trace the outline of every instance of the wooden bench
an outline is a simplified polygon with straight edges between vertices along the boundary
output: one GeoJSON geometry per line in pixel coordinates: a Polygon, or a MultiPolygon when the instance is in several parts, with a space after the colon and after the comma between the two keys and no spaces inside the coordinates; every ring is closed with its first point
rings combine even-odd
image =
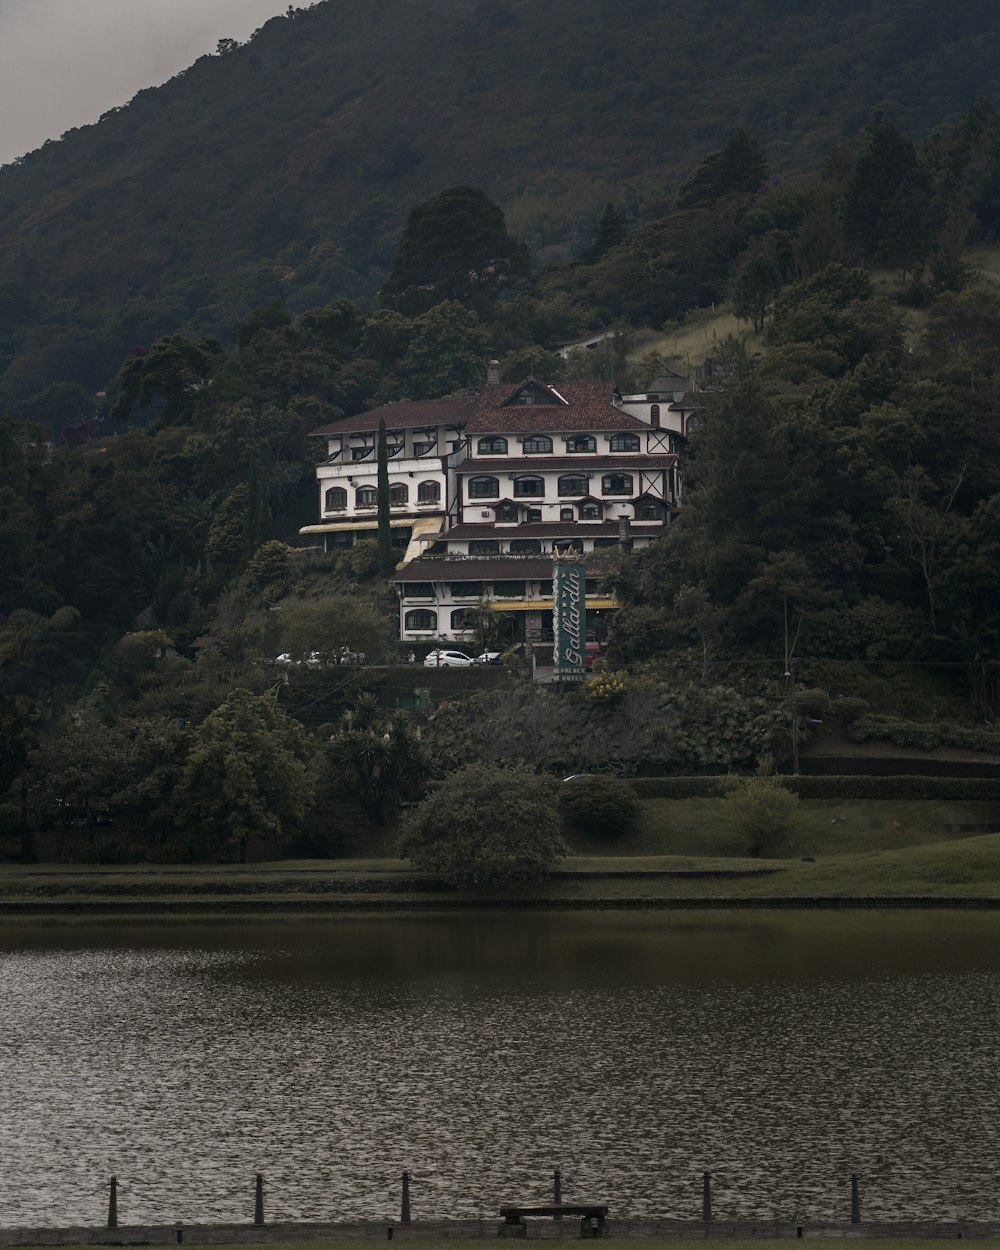
{"type": "Polygon", "coordinates": [[[574,1203],[568,1204],[533,1205],[506,1205],[500,1207],[500,1214],[504,1219],[504,1223],[498,1226],[498,1237],[527,1237],[526,1217],[538,1217],[560,1219],[566,1215],[581,1217],[580,1236],[584,1238],[608,1237],[607,1219],[609,1208],[606,1204],[574,1203]]]}

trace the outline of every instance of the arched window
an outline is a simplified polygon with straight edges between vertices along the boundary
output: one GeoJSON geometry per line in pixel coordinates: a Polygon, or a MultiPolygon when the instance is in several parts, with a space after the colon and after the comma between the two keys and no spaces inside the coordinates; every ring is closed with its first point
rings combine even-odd
{"type": "Polygon", "coordinates": [[[662,506],[654,501],[646,500],[635,504],[635,519],[638,521],[657,521],[662,519],[662,506]]]}
{"type": "Polygon", "coordinates": [[[578,505],[580,520],[601,520],[603,513],[603,507],[598,501],[592,500],[587,500],[578,505]]]}
{"type": "Polygon", "coordinates": [[[567,438],[566,449],[568,453],[592,453],[596,451],[596,440],[594,436],[590,435],[574,435],[567,438]]]}
{"type": "Polygon", "coordinates": [[[471,628],[468,615],[468,609],[464,608],[461,608],[451,611],[451,627],[452,631],[465,631],[471,628]]]}
{"type": "Polygon", "coordinates": [[[525,438],[523,445],[523,451],[525,455],[534,454],[551,454],[553,447],[552,439],[544,435],[533,435],[525,438]]]}
{"type": "Polygon", "coordinates": [[[363,486],[356,489],[355,503],[357,508],[366,508],[377,507],[377,491],[375,487],[371,486],[363,486]]]}
{"type": "Polygon", "coordinates": [[[573,508],[570,507],[560,508],[560,521],[571,521],[575,520],[573,508]]]}
{"type": "Polygon", "coordinates": [[[513,539],[510,543],[510,550],[511,554],[541,554],[541,545],[540,540],[534,539],[513,539]]]}
{"type": "Polygon", "coordinates": [[[652,404],[650,408],[650,423],[653,429],[660,429],[660,408],[659,404],[652,404]]]}
{"type": "Polygon", "coordinates": [[[423,504],[431,504],[440,502],[441,489],[438,481],[428,480],[419,483],[417,497],[418,503],[423,504]]]}
{"type": "Polygon", "coordinates": [[[510,503],[502,503],[496,507],[496,519],[498,523],[507,524],[517,524],[519,511],[517,505],[510,503]]]}
{"type": "Polygon", "coordinates": [[[589,483],[586,476],[578,474],[569,474],[558,477],[558,494],[562,497],[568,497],[583,496],[589,494],[589,483]]]}
{"type": "Polygon", "coordinates": [[[633,477],[628,474],[605,474],[602,479],[602,495],[631,495],[633,491],[633,477]]]}
{"type": "Polygon", "coordinates": [[[332,487],[327,490],[325,494],[325,511],[337,511],[346,509],[347,505],[347,493],[345,489],[340,487],[332,487]]]}
{"type": "Polygon", "coordinates": [[[468,494],[470,499],[490,499],[499,497],[499,481],[496,477],[483,476],[470,478],[468,485],[468,494]]]}
{"type": "Polygon", "coordinates": [[[520,477],[514,481],[514,497],[528,497],[536,498],[544,496],[544,479],[537,477],[520,477]]]}
{"type": "Polygon", "coordinates": [[[409,631],[435,631],[437,627],[437,613],[429,609],[415,609],[405,613],[404,624],[405,629],[409,631]]]}
{"type": "Polygon", "coordinates": [[[488,555],[499,554],[500,548],[499,542],[495,540],[471,540],[468,549],[470,555],[488,555]]]}
{"type": "Polygon", "coordinates": [[[395,506],[405,505],[408,501],[409,493],[407,485],[400,483],[390,485],[389,494],[390,505],[395,506]]]}
{"type": "Polygon", "coordinates": [[[640,452],[640,441],[638,435],[630,433],[622,433],[611,436],[609,445],[612,452],[640,452]]]}
{"type": "Polygon", "coordinates": [[[479,455],[506,455],[508,451],[508,442],[506,438],[496,436],[482,438],[478,441],[477,450],[479,455]]]}

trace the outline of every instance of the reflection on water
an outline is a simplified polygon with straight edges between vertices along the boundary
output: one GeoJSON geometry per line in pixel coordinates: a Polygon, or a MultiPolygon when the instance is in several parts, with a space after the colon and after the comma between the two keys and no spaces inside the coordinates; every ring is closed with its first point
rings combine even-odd
{"type": "Polygon", "coordinates": [[[998,1218],[1000,915],[955,913],[494,914],[355,918],[245,925],[3,924],[0,938],[0,1225],[101,1223],[109,1174],[119,1175],[121,1221],[250,1220],[255,1171],[266,1173],[268,1219],[386,1218],[397,1211],[399,1171],[412,1170],[414,1218],[495,1214],[501,1201],[547,1196],[553,1167],[562,1167],[564,1197],[610,1201],[613,1213],[699,1217],[702,1170],[713,1172],[716,1216],[847,1218],[850,1172],[862,1174],[865,1218],[998,1218]]]}

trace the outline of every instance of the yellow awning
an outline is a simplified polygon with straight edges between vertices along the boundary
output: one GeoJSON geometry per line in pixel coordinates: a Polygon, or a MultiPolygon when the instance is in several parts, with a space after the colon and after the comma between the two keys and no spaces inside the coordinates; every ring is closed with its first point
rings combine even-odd
{"type": "MultiPolygon", "coordinates": [[[[348,522],[327,522],[301,527],[299,533],[304,535],[330,533],[341,531],[352,531],[369,530],[376,533],[378,527],[377,518],[373,516],[363,520],[348,522]]],[[[439,531],[444,517],[440,514],[436,516],[421,516],[413,518],[390,518],[390,528],[412,528],[414,537],[418,534],[425,534],[439,531]]]]}
{"type": "MultiPolygon", "coordinates": [[[[554,610],[554,604],[552,599],[542,599],[529,601],[505,600],[494,599],[490,601],[490,606],[498,613],[508,612],[549,611],[554,610]]],[[[586,609],[614,609],[620,606],[619,602],[613,598],[596,598],[586,597],[586,609]]]]}

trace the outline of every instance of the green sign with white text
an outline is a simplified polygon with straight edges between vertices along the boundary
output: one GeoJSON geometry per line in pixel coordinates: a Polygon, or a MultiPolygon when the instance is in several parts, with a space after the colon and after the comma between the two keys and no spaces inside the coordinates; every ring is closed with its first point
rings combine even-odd
{"type": "Polygon", "coordinates": [[[554,675],[557,682],[582,682],[585,677],[585,636],[586,632],[585,567],[582,555],[572,550],[553,557],[553,585],[554,675]]]}

